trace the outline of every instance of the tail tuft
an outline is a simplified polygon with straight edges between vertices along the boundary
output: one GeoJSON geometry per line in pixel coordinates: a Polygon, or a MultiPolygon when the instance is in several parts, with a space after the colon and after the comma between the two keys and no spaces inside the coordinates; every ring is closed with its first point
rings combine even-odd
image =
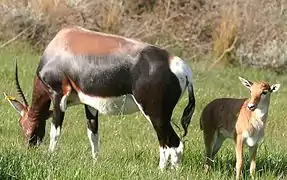
{"type": "Polygon", "coordinates": [[[187,86],[188,92],[189,98],[188,96],[189,101],[187,106],[185,107],[181,120],[181,124],[183,128],[184,132],[183,136],[181,137],[185,137],[186,136],[188,131],[188,127],[191,121],[191,119],[195,109],[195,99],[194,94],[193,87],[192,83],[188,81],[188,78],[187,81],[188,85],[187,86]]]}

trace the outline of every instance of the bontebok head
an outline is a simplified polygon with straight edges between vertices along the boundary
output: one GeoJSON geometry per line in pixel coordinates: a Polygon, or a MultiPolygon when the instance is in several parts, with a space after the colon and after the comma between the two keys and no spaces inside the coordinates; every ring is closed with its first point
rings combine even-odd
{"type": "Polygon", "coordinates": [[[258,82],[254,83],[241,77],[239,77],[240,80],[245,87],[247,87],[250,91],[250,97],[248,100],[247,108],[251,111],[253,111],[258,107],[262,107],[267,103],[268,103],[270,99],[270,95],[272,92],[276,92],[280,87],[280,84],[274,84],[270,86],[268,83],[262,82],[258,82]]]}
{"type": "MultiPolygon", "coordinates": [[[[44,136],[45,130],[45,120],[49,118],[51,111],[49,111],[49,108],[50,104],[48,95],[45,93],[46,97],[46,101],[43,100],[39,101],[36,99],[40,96],[44,96],[39,93],[37,93],[33,92],[33,98],[32,102],[33,104],[38,103],[38,105],[34,105],[33,108],[29,107],[28,103],[20,86],[18,78],[18,69],[17,64],[16,62],[15,71],[15,80],[16,88],[17,92],[20,97],[20,101],[15,98],[16,97],[9,96],[4,92],[5,99],[10,103],[10,104],[20,115],[19,123],[22,128],[24,135],[28,141],[29,145],[35,145],[40,142],[41,142],[44,136]]],[[[38,89],[44,88],[43,84],[40,84],[39,80],[36,80],[34,85],[38,85],[38,89]]]]}

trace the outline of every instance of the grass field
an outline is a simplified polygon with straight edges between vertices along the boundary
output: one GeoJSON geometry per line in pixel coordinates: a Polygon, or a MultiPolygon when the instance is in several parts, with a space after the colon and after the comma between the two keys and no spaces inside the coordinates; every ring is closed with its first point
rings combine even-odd
{"type": "MultiPolygon", "coordinates": [[[[238,68],[229,68],[222,70],[216,70],[206,71],[203,63],[191,64],[194,75],[194,84],[197,103],[195,113],[189,129],[189,133],[185,140],[185,149],[183,163],[178,171],[168,170],[161,172],[157,169],[159,154],[158,142],[154,130],[147,120],[139,113],[126,116],[100,116],[100,157],[96,163],[92,163],[90,147],[86,133],[86,125],[83,105],[69,108],[65,117],[62,134],[56,153],[52,155],[47,152],[49,141],[49,122],[46,128],[46,134],[44,144],[37,149],[26,150],[18,122],[19,116],[1,96],[0,103],[0,179],[106,179],[110,180],[115,179],[188,179],[192,180],[209,179],[230,179],[234,177],[235,153],[232,141],[228,140],[218,154],[212,170],[207,176],[203,171],[203,146],[202,133],[199,128],[199,116],[203,107],[214,98],[223,97],[248,97],[248,91],[240,82],[237,77],[240,75],[251,80],[265,80],[271,83],[281,83],[281,89],[272,95],[271,104],[265,137],[260,146],[257,158],[257,179],[287,179],[287,146],[286,139],[287,135],[286,108],[287,96],[286,89],[287,76],[278,76],[270,71],[238,68]]],[[[40,55],[32,51],[29,47],[20,44],[15,46],[10,46],[0,50],[0,93],[5,92],[11,95],[16,95],[14,83],[14,59],[18,57],[20,83],[28,99],[31,99],[33,77],[40,55]]],[[[187,101],[186,95],[174,111],[173,120],[177,125],[187,101]]],[[[247,149],[245,149],[245,157],[243,174],[245,179],[249,179],[249,163],[247,149]]],[[[176,129],[179,134],[181,130],[176,129]]]]}

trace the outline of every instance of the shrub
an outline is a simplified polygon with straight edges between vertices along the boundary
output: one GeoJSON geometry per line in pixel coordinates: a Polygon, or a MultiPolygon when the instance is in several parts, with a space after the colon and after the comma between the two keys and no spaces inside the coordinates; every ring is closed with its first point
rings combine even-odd
{"type": "Polygon", "coordinates": [[[171,50],[186,59],[194,60],[205,59],[212,57],[213,61],[211,66],[219,65],[224,66],[231,63],[240,65],[262,67],[279,69],[285,69],[285,55],[281,53],[284,46],[284,41],[287,37],[287,27],[286,23],[287,17],[287,0],[281,0],[276,1],[270,0],[239,0],[235,1],[225,0],[216,0],[212,1],[200,0],[101,0],[94,1],[85,0],[1,0],[5,2],[0,5],[0,16],[3,17],[0,23],[0,41],[7,40],[16,36],[34,45],[41,51],[62,27],[74,25],[82,26],[88,29],[121,35],[145,41],[171,50]],[[272,49],[272,53],[266,53],[271,46],[277,50],[272,49]]]}

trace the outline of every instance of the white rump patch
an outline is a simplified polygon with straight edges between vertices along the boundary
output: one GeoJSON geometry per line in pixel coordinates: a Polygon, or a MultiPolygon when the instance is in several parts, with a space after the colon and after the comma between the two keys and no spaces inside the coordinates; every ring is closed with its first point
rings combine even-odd
{"type": "Polygon", "coordinates": [[[170,61],[170,67],[171,71],[175,74],[179,81],[182,93],[183,94],[186,88],[187,80],[191,83],[192,83],[192,72],[190,68],[186,62],[185,62],[180,58],[176,56],[174,56],[170,61]]]}
{"type": "Polygon", "coordinates": [[[139,111],[139,110],[131,95],[130,94],[122,96],[116,97],[109,97],[105,98],[99,97],[93,97],[85,94],[81,92],[78,93],[79,100],[83,103],[88,105],[96,109],[102,114],[116,115],[123,114],[130,114],[139,111]]]}
{"type": "Polygon", "coordinates": [[[179,164],[181,163],[183,151],[184,146],[182,142],[180,140],[180,143],[178,147],[160,147],[160,158],[159,167],[162,171],[165,168],[168,162],[170,156],[170,160],[171,162],[172,168],[178,168],[179,164]]]}

